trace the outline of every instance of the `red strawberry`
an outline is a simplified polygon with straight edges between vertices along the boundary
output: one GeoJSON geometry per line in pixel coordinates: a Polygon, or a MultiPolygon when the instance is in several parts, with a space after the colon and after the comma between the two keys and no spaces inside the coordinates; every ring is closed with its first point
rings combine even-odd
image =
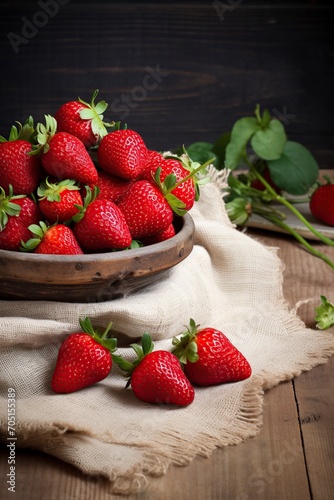
{"type": "Polygon", "coordinates": [[[328,178],[327,180],[327,184],[320,185],[313,193],[311,197],[309,206],[311,211],[312,215],[322,222],[334,227],[334,186],[328,178]]]}
{"type": "Polygon", "coordinates": [[[58,132],[66,132],[72,134],[82,141],[87,148],[96,145],[99,140],[108,133],[106,128],[115,125],[112,123],[107,123],[103,121],[103,114],[107,108],[108,105],[103,100],[96,104],[95,103],[95,99],[99,91],[95,89],[90,103],[88,103],[79,98],[77,101],[73,101],[67,102],[61,106],[54,116],[57,122],[57,128],[58,132]]]}
{"type": "Polygon", "coordinates": [[[19,218],[23,224],[27,227],[32,224],[38,224],[42,218],[42,214],[39,208],[37,203],[30,198],[25,196],[25,197],[13,200],[13,202],[20,206],[21,208],[19,215],[19,218]]]}
{"type": "Polygon", "coordinates": [[[180,360],[184,365],[184,371],[186,375],[192,383],[202,386],[214,385],[223,383],[241,381],[251,376],[251,367],[246,359],[239,350],[237,350],[225,335],[218,330],[211,328],[206,328],[198,331],[194,321],[190,319],[190,326],[187,331],[183,334],[179,340],[175,337],[173,341],[174,348],[173,352],[180,360]]]}
{"type": "Polygon", "coordinates": [[[141,136],[133,130],[126,129],[124,130],[116,130],[103,137],[99,145],[98,152],[98,162],[101,168],[108,173],[125,179],[132,180],[139,178],[145,167],[145,163],[147,152],[147,148],[141,136]]]}
{"type": "Polygon", "coordinates": [[[124,215],[133,238],[134,239],[139,239],[150,236],[165,230],[173,222],[173,211],[157,186],[146,180],[141,180],[135,182],[126,192],[122,197],[118,205],[124,215]]]}
{"type": "Polygon", "coordinates": [[[35,190],[39,182],[41,169],[41,165],[40,158],[28,155],[32,150],[32,146],[30,142],[34,132],[33,118],[29,117],[26,121],[23,126],[17,121],[18,127],[12,125],[8,141],[4,137],[0,136],[0,185],[8,194],[9,185],[12,185],[13,193],[18,195],[25,194],[29,194],[35,190]]]}
{"type": "Polygon", "coordinates": [[[131,384],[133,392],[138,399],[145,402],[158,404],[163,403],[184,406],[188,405],[193,402],[195,395],[193,387],[183,373],[179,360],[170,352],[162,350],[153,351],[153,344],[150,335],[145,333],[142,339],[142,346],[135,344],[131,345],[135,351],[138,357],[133,363],[128,362],[117,356],[114,356],[114,360],[121,368],[125,370],[128,377],[127,387],[131,384]]]}
{"type": "MultiPolygon", "coordinates": [[[[196,197],[196,190],[194,180],[191,176],[189,179],[182,182],[176,187],[172,190],[168,185],[168,189],[171,195],[175,197],[182,202],[183,206],[183,210],[188,211],[191,209],[194,204],[196,197]]],[[[174,184],[176,184],[187,177],[190,172],[182,164],[178,159],[165,159],[165,161],[162,165],[159,179],[162,184],[168,176],[175,176],[174,180],[174,184]]],[[[173,207],[173,203],[171,203],[172,209],[173,207]]],[[[154,174],[157,172],[155,170],[154,174]]],[[[167,197],[168,200],[168,194],[167,197]]]]}
{"type": "Polygon", "coordinates": [[[173,223],[172,222],[168,228],[163,231],[159,233],[157,233],[151,236],[146,238],[142,238],[141,241],[143,244],[145,246],[164,241],[176,235],[175,230],[173,223]]]}
{"type": "Polygon", "coordinates": [[[71,229],[63,224],[56,224],[52,226],[47,226],[42,220],[39,225],[33,224],[29,226],[29,230],[33,233],[34,237],[25,242],[22,246],[22,249],[26,251],[34,250],[35,253],[40,254],[78,255],[83,253],[83,252],[71,229]]]}
{"type": "Polygon", "coordinates": [[[124,216],[120,209],[111,201],[103,198],[96,199],[92,197],[89,189],[85,201],[85,205],[81,211],[73,219],[75,223],[73,230],[76,237],[82,247],[87,251],[95,251],[119,249],[124,249],[130,246],[132,241],[132,237],[124,216]]]}
{"type": "Polygon", "coordinates": [[[161,190],[165,194],[168,190],[167,198],[170,202],[172,208],[174,208],[175,203],[174,198],[175,197],[179,200],[178,207],[186,211],[191,210],[196,198],[196,190],[194,181],[191,177],[183,182],[173,189],[171,189],[172,184],[176,184],[180,181],[188,176],[190,172],[184,166],[180,160],[176,158],[164,158],[161,154],[154,151],[149,151],[147,157],[145,169],[141,177],[152,182],[155,179],[161,190]],[[168,176],[168,183],[163,184],[168,176]],[[156,174],[159,168],[159,174],[157,177],[156,174]],[[168,196],[170,192],[172,196],[168,196]]]}
{"type": "Polygon", "coordinates": [[[69,221],[73,216],[77,214],[79,210],[75,205],[83,206],[82,198],[79,190],[80,188],[76,185],[74,180],[67,179],[56,183],[50,183],[47,177],[46,179],[38,188],[37,193],[39,197],[38,201],[40,209],[46,219],[51,223],[69,221]]]}
{"type": "Polygon", "coordinates": [[[140,177],[142,179],[152,181],[153,178],[156,171],[159,166],[161,167],[164,162],[166,161],[162,154],[156,151],[152,150],[148,150],[147,153],[145,163],[145,167],[140,177]]]}
{"type": "Polygon", "coordinates": [[[42,164],[47,173],[53,175],[59,180],[68,179],[73,179],[79,182],[90,184],[95,184],[98,179],[98,174],[95,166],[82,141],[73,135],[66,132],[57,132],[57,124],[55,119],[49,115],[45,115],[46,126],[39,123],[37,126],[37,138],[39,145],[35,152],[42,151],[42,164]]]}
{"type": "Polygon", "coordinates": [[[13,190],[10,184],[8,197],[2,187],[0,187],[0,249],[19,251],[21,244],[21,240],[26,241],[33,235],[27,227],[31,224],[36,223],[40,220],[41,214],[36,203],[31,199],[23,195],[19,195],[13,196],[13,190]]]}
{"type": "MultiPolygon", "coordinates": [[[[98,171],[98,180],[96,184],[99,189],[99,193],[97,194],[96,198],[104,198],[112,201],[117,204],[121,197],[131,185],[132,185],[133,181],[129,181],[115,176],[110,175],[103,171],[98,171]]],[[[86,194],[86,190],[83,186],[83,196],[87,195],[86,194]]],[[[94,186],[90,184],[89,188],[93,191],[94,186]]]]}
{"type": "Polygon", "coordinates": [[[15,251],[19,251],[22,243],[23,242],[27,241],[31,238],[32,234],[28,228],[18,219],[14,215],[8,218],[7,226],[2,230],[0,230],[0,249],[7,250],[15,251]]]}
{"type": "Polygon", "coordinates": [[[75,333],[69,335],[61,345],[59,351],[55,369],[52,377],[51,386],[54,392],[59,393],[71,393],[92,385],[106,378],[110,372],[112,367],[112,357],[111,353],[115,351],[117,342],[115,338],[107,338],[111,323],[108,326],[104,333],[100,336],[93,328],[88,318],[78,320],[83,331],[75,333]]]}

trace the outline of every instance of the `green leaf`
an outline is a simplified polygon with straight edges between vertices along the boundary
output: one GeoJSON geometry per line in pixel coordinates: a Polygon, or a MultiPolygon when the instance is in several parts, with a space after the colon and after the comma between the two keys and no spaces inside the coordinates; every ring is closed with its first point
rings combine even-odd
{"type": "Polygon", "coordinates": [[[212,148],[212,152],[216,155],[217,159],[217,165],[215,164],[216,168],[219,170],[223,169],[225,166],[226,150],[227,146],[231,139],[231,132],[225,132],[217,139],[212,148]]]}
{"type": "Polygon", "coordinates": [[[102,99],[95,107],[95,109],[96,113],[100,115],[104,113],[106,110],[108,106],[108,104],[103,100],[102,99]]]}
{"type": "Polygon", "coordinates": [[[85,120],[86,119],[93,119],[96,115],[97,114],[93,110],[89,108],[84,108],[86,109],[81,109],[79,113],[81,119],[85,120]]]}
{"type": "Polygon", "coordinates": [[[151,336],[146,332],[145,331],[142,337],[142,348],[144,355],[148,354],[149,353],[153,350],[154,345],[152,341],[151,336]]]}
{"type": "Polygon", "coordinates": [[[127,372],[131,370],[133,367],[133,363],[127,361],[120,356],[113,354],[112,355],[112,359],[114,363],[118,365],[121,369],[127,372]]]}
{"type": "Polygon", "coordinates": [[[183,202],[178,198],[174,195],[170,193],[169,193],[165,195],[165,198],[168,203],[172,209],[177,215],[182,216],[186,214],[187,210],[185,210],[185,203],[183,202]]]}
{"type": "Polygon", "coordinates": [[[271,116],[268,110],[269,109],[265,109],[262,116],[261,122],[261,126],[263,127],[267,127],[269,125],[271,118],[271,116]]]}
{"type": "Polygon", "coordinates": [[[251,138],[259,129],[259,125],[255,117],[245,117],[238,120],[234,125],[232,129],[230,142],[226,148],[226,159],[225,164],[226,168],[233,170],[240,164],[245,155],[247,143],[251,138]]]}
{"type": "Polygon", "coordinates": [[[216,156],[212,151],[213,144],[206,142],[195,142],[187,147],[187,152],[189,156],[193,162],[197,162],[200,164],[202,164],[209,160],[209,159],[214,158],[213,164],[218,167],[218,160],[216,156]]]}
{"type": "Polygon", "coordinates": [[[334,325],[334,305],[330,302],[329,302],[325,296],[321,296],[321,305],[315,308],[316,315],[314,320],[317,322],[316,327],[320,329],[327,329],[334,325]]]}
{"type": "Polygon", "coordinates": [[[276,119],[274,119],[269,122],[268,126],[257,131],[254,135],[251,140],[251,145],[255,153],[261,158],[267,160],[274,160],[278,159],[281,155],[283,151],[284,146],[286,142],[286,136],[284,128],[281,122],[276,119]]]}
{"type": "Polygon", "coordinates": [[[164,185],[165,192],[171,189],[175,186],[177,179],[176,180],[176,175],[173,173],[171,173],[166,176],[163,182],[163,187],[164,185]]]}
{"type": "Polygon", "coordinates": [[[247,221],[249,219],[251,207],[250,203],[246,199],[239,197],[237,197],[231,201],[226,203],[226,210],[229,218],[232,223],[238,226],[243,226],[247,221]]]}
{"type": "Polygon", "coordinates": [[[272,181],[281,189],[293,195],[301,195],[307,193],[310,188],[315,184],[319,174],[318,164],[310,152],[303,146],[297,142],[287,141],[284,147],[282,156],[279,159],[267,162],[269,168],[272,181]]]}

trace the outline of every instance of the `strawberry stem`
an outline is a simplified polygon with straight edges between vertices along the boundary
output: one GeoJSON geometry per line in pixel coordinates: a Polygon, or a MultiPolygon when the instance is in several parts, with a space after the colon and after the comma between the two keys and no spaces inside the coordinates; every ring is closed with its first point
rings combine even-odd
{"type": "Polygon", "coordinates": [[[117,340],[116,338],[107,338],[109,332],[112,325],[112,321],[111,321],[101,336],[93,327],[89,318],[85,317],[86,318],[79,318],[79,323],[81,327],[84,332],[92,337],[97,343],[101,345],[107,349],[112,353],[116,350],[117,340]]]}
{"type": "Polygon", "coordinates": [[[250,162],[247,162],[250,169],[257,178],[261,181],[268,191],[273,199],[286,206],[317,238],[324,243],[330,246],[334,246],[334,241],[323,234],[314,228],[307,220],[290,202],[280,195],[276,193],[276,192],[258,171],[254,167],[250,162]]]}
{"type": "Polygon", "coordinates": [[[213,163],[214,159],[214,157],[205,162],[195,169],[189,172],[189,174],[185,177],[172,186],[166,191],[165,195],[169,194],[180,185],[190,179],[194,177],[197,173],[205,168],[209,165],[213,163]]]}

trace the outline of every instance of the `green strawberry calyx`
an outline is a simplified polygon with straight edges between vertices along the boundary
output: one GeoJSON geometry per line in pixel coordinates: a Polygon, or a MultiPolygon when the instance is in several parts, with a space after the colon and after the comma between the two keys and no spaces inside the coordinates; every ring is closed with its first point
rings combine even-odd
{"type": "Polygon", "coordinates": [[[154,180],[172,209],[177,215],[183,216],[187,211],[183,202],[172,193],[172,191],[182,184],[190,179],[193,179],[196,191],[195,198],[197,202],[200,196],[199,185],[209,182],[210,180],[206,170],[208,166],[213,163],[214,157],[202,164],[192,161],[186,152],[184,158],[173,156],[168,156],[168,158],[178,159],[189,172],[185,177],[177,181],[174,173],[168,174],[162,183],[161,178],[161,167],[158,167],[154,175],[154,180]],[[200,178],[196,175],[205,172],[204,177],[200,178]],[[185,159],[187,156],[187,163],[185,159]]]}
{"type": "Polygon", "coordinates": [[[0,135],[0,143],[7,142],[11,142],[17,140],[25,140],[29,142],[33,143],[35,134],[34,121],[32,116],[29,116],[26,120],[23,125],[20,122],[16,121],[17,126],[12,125],[9,135],[8,140],[4,137],[0,135]]]}
{"type": "Polygon", "coordinates": [[[25,242],[21,240],[21,246],[20,250],[26,252],[32,251],[33,250],[38,247],[38,246],[41,242],[43,238],[51,226],[43,221],[40,221],[39,224],[32,224],[27,227],[34,236],[25,242]]]}
{"type": "Polygon", "coordinates": [[[44,115],[45,119],[45,125],[41,123],[37,123],[36,127],[35,138],[35,143],[31,152],[27,153],[30,155],[36,155],[41,152],[46,153],[50,150],[49,142],[52,137],[56,134],[57,130],[57,122],[55,118],[50,115],[44,115]]]}
{"type": "Polygon", "coordinates": [[[316,327],[323,330],[327,329],[334,325],[334,304],[328,301],[325,296],[321,295],[320,297],[321,301],[321,305],[315,308],[315,314],[316,312],[315,321],[317,322],[316,327]]]}
{"type": "Polygon", "coordinates": [[[48,176],[40,185],[37,190],[37,194],[39,198],[39,200],[46,199],[51,202],[55,201],[56,203],[61,201],[60,193],[66,190],[79,190],[80,188],[76,183],[76,181],[71,179],[67,179],[54,183],[50,183],[48,176]]]}
{"type": "Polygon", "coordinates": [[[95,329],[93,327],[91,321],[88,317],[79,318],[79,323],[84,333],[90,335],[93,339],[95,341],[99,344],[107,349],[112,353],[116,350],[117,344],[117,339],[112,337],[108,336],[113,323],[112,324],[112,320],[107,326],[103,333],[101,334],[95,329]]]}
{"type": "Polygon", "coordinates": [[[82,207],[81,205],[79,205],[75,204],[74,206],[78,209],[78,213],[73,216],[71,220],[76,223],[81,221],[83,218],[85,214],[87,207],[96,200],[96,198],[100,190],[98,186],[93,186],[93,190],[87,185],[85,186],[86,192],[86,193],[82,207]]]}
{"type": "Polygon", "coordinates": [[[93,93],[91,101],[89,103],[83,100],[79,96],[78,101],[87,107],[79,111],[80,118],[83,120],[91,120],[91,126],[93,134],[100,139],[108,134],[107,127],[115,127],[115,122],[107,122],[103,121],[104,116],[103,113],[107,110],[108,104],[103,100],[95,104],[95,100],[98,94],[99,90],[97,88],[93,93]]]}
{"type": "Polygon", "coordinates": [[[9,185],[8,190],[8,196],[4,189],[0,186],[0,232],[4,230],[8,221],[8,216],[18,216],[21,210],[21,206],[11,201],[13,200],[26,197],[26,195],[13,195],[13,189],[12,185],[9,185]]]}
{"type": "Polygon", "coordinates": [[[184,366],[188,361],[193,363],[198,361],[199,357],[197,351],[198,349],[196,341],[198,330],[199,325],[197,325],[193,319],[190,319],[189,326],[185,327],[188,329],[183,333],[181,334],[180,338],[173,337],[172,342],[173,347],[174,345],[173,353],[179,360],[184,366]]]}
{"type": "Polygon", "coordinates": [[[124,372],[125,377],[128,378],[126,386],[127,388],[131,382],[131,376],[135,368],[139,365],[146,355],[153,351],[154,345],[152,341],[151,336],[145,331],[141,340],[141,345],[135,343],[130,345],[136,353],[137,357],[131,362],[126,360],[120,356],[116,355],[112,355],[113,360],[124,372]]]}

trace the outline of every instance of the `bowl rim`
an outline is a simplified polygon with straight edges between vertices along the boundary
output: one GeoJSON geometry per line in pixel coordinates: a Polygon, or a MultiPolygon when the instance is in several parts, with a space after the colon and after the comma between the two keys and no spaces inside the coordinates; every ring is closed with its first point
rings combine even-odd
{"type": "Polygon", "coordinates": [[[72,264],[75,262],[80,263],[101,262],[113,260],[113,262],[136,259],[144,256],[147,257],[158,252],[168,251],[184,241],[184,232],[186,231],[189,235],[193,234],[195,225],[190,213],[187,213],[178,219],[183,221],[180,230],[172,237],[166,240],[141,247],[125,250],[113,251],[111,250],[106,252],[86,254],[65,255],[59,254],[40,254],[25,252],[6,250],[0,249],[0,261],[2,257],[7,261],[24,261],[28,263],[39,262],[49,263],[51,265],[54,263],[72,264]]]}

